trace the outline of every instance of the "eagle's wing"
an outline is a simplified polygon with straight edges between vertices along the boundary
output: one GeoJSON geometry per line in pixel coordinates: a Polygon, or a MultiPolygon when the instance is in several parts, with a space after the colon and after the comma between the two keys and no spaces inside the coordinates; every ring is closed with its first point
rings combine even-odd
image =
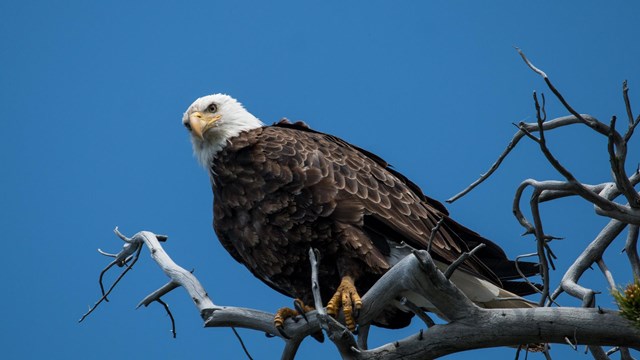
{"type": "MultiPolygon", "coordinates": [[[[416,249],[427,249],[432,230],[442,218],[441,227],[433,237],[431,247],[434,258],[448,264],[454,261],[464,252],[480,243],[487,246],[461,265],[460,269],[500,285],[502,280],[508,280],[518,277],[515,267],[500,247],[454,221],[448,215],[446,208],[440,203],[424,195],[418,186],[401,174],[393,169],[380,157],[334,136],[318,132],[296,124],[279,123],[275,126],[297,129],[300,137],[309,137],[319,150],[313,165],[332,166],[324,175],[330,177],[337,190],[335,194],[337,205],[331,217],[339,222],[361,227],[369,239],[370,243],[361,243],[366,240],[361,237],[353,237],[351,247],[360,251],[367,250],[374,253],[373,258],[382,255],[388,257],[393,251],[393,246],[400,246],[402,242],[416,249]]],[[[531,264],[523,264],[525,275],[533,275],[537,268],[531,264]]],[[[306,156],[307,160],[311,161],[312,156],[306,156]]]]}

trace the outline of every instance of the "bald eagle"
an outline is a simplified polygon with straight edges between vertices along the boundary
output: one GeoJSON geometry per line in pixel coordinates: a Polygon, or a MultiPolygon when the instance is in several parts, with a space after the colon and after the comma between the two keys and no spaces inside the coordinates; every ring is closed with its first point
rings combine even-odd
{"type": "MultiPolygon", "coordinates": [[[[217,94],[198,98],[184,113],[182,123],[190,133],[195,155],[203,167],[208,170],[214,195],[213,211],[215,232],[220,242],[233,258],[244,265],[259,279],[281,293],[307,304],[313,304],[308,256],[309,247],[318,249],[322,257],[319,270],[321,295],[329,314],[336,316],[342,311],[348,329],[355,330],[357,309],[361,306],[360,294],[364,293],[387,271],[410,253],[410,248],[426,249],[433,228],[440,220],[442,226],[432,239],[431,254],[439,267],[445,268],[463,253],[481,243],[487,245],[456,269],[451,279],[472,301],[483,307],[531,307],[521,296],[533,293],[535,289],[521,281],[514,264],[499,246],[454,221],[441,203],[424,195],[420,188],[377,156],[335,136],[312,130],[303,123],[280,122],[268,127],[229,95],[217,94]]],[[[414,314],[391,304],[373,323],[378,326],[396,328],[407,326],[414,314]]],[[[520,271],[526,276],[538,274],[538,265],[519,262],[520,271]]],[[[283,317],[295,315],[281,310],[276,315],[275,327],[282,327],[283,317]]],[[[435,311],[425,299],[415,301],[426,310],[435,311]]]]}

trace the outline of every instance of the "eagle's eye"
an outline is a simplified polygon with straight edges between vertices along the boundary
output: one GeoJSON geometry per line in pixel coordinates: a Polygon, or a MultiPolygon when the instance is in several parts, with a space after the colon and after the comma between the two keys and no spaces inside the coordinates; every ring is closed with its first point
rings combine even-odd
{"type": "Polygon", "coordinates": [[[208,111],[212,113],[215,113],[218,109],[217,105],[215,103],[211,103],[207,108],[208,111]]]}

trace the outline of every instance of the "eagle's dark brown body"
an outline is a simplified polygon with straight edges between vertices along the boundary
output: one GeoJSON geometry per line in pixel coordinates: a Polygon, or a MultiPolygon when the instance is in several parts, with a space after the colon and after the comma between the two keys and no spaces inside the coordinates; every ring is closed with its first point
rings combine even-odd
{"type": "MultiPolygon", "coordinates": [[[[391,168],[380,158],[333,136],[313,131],[303,126],[281,123],[244,132],[228,140],[229,144],[217,154],[211,166],[214,196],[214,226],[221,243],[232,256],[251,270],[254,275],[285,295],[302,299],[305,303],[313,303],[310,282],[309,247],[317,248],[321,255],[320,278],[323,300],[327,301],[335,291],[345,273],[355,275],[358,292],[362,294],[393,265],[390,260],[395,249],[402,241],[413,248],[426,249],[431,230],[440,219],[444,218],[441,230],[435,236],[432,245],[432,257],[446,264],[456,259],[461,253],[482,242],[487,245],[472,259],[464,263],[461,269],[520,295],[531,293],[531,288],[510,280],[518,277],[514,265],[499,247],[450,219],[443,205],[423,195],[417,186],[391,168]]],[[[410,315],[377,321],[385,326],[396,327],[406,325],[410,315]]],[[[520,263],[525,275],[535,274],[538,267],[528,263],[520,263]]]]}

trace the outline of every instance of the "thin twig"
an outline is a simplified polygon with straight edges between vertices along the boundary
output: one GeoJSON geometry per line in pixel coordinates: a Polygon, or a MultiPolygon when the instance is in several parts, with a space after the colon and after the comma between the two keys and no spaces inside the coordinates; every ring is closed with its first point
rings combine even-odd
{"type": "MultiPolygon", "coordinates": [[[[516,270],[522,279],[533,289],[539,294],[543,294],[543,291],[541,290],[524,275],[519,266],[519,260],[523,258],[529,257],[536,256],[539,254],[537,253],[529,253],[531,254],[526,254],[517,256],[514,261],[515,266],[516,270]]],[[[559,306],[554,300],[550,298],[550,303],[553,303],[559,306]]]]}
{"type": "MultiPolygon", "coordinates": [[[[631,130],[634,126],[634,119],[628,94],[629,89],[628,86],[627,80],[624,80],[622,89],[623,93],[623,97],[629,124],[629,129],[632,133],[632,130],[631,130]]],[[[625,134],[625,141],[627,137],[625,134]]],[[[630,134],[629,137],[631,136],[630,134]]]]}
{"type": "Polygon", "coordinates": [[[88,312],[83,315],[79,321],[80,323],[95,310],[99,305],[101,303],[106,300],[108,296],[119,282],[133,266],[137,262],[142,246],[138,242],[136,251],[130,264],[125,268],[112,285],[94,305],[90,308],[88,312]]]}
{"type": "Polygon", "coordinates": [[[618,188],[626,198],[632,208],[640,207],[640,195],[635,190],[626,172],[625,167],[627,152],[627,147],[626,142],[617,143],[614,134],[615,132],[616,116],[612,116],[610,124],[610,132],[608,138],[608,150],[613,177],[618,188]]]}
{"type": "Polygon", "coordinates": [[[444,217],[441,217],[436,224],[431,230],[431,234],[430,234],[427,247],[427,251],[430,252],[431,250],[432,242],[439,230],[442,223],[443,223],[444,219],[444,217]]]}
{"type": "Polygon", "coordinates": [[[607,351],[606,350],[606,355],[609,356],[619,351],[620,351],[620,347],[613,347],[613,348],[607,351]]]}
{"type": "Polygon", "coordinates": [[[450,264],[444,273],[445,277],[449,279],[455,270],[466,260],[470,257],[472,256],[479,250],[486,246],[484,243],[480,243],[474,248],[471,251],[465,252],[457,258],[454,262],[450,264]]]}
{"type": "Polygon", "coordinates": [[[532,195],[530,202],[531,211],[534,222],[535,235],[537,240],[537,251],[541,269],[541,275],[543,283],[542,295],[538,305],[543,307],[549,296],[550,278],[548,260],[545,253],[545,246],[544,235],[539,210],[539,203],[538,199],[539,193],[536,189],[532,195]]]}
{"type": "Polygon", "coordinates": [[[606,279],[610,288],[612,290],[616,289],[615,280],[614,282],[613,276],[609,269],[607,267],[603,259],[601,257],[597,262],[598,267],[599,267],[606,279]]]}
{"type": "MultiPolygon", "coordinates": [[[[546,119],[546,111],[544,116],[541,115],[541,108],[544,113],[544,104],[541,106],[539,103],[537,96],[537,94],[534,90],[533,95],[534,102],[536,113],[536,117],[539,129],[540,138],[538,139],[542,142],[545,142],[545,133],[543,124],[546,119]]],[[[544,96],[542,98],[544,99],[544,96]]]]}
{"type": "Polygon", "coordinates": [[[400,302],[401,304],[402,305],[406,307],[410,310],[423,321],[428,328],[429,328],[435,325],[435,323],[423,310],[408,299],[405,297],[403,297],[400,302]]]}
{"type": "Polygon", "coordinates": [[[236,337],[240,343],[243,350],[245,354],[249,360],[253,360],[253,359],[244,343],[243,339],[241,337],[235,328],[236,327],[231,327],[232,330],[236,337]]]}
{"type": "Polygon", "coordinates": [[[565,337],[565,341],[573,350],[577,351],[577,345],[571,342],[571,340],[567,337],[565,337]]]}
{"type": "Polygon", "coordinates": [[[169,317],[170,317],[172,328],[171,333],[172,331],[173,338],[176,338],[177,336],[175,321],[175,320],[171,312],[167,303],[162,300],[162,299],[159,298],[155,300],[155,301],[161,304],[165,309],[169,317]]]}
{"type": "Polygon", "coordinates": [[[630,225],[624,250],[627,254],[635,279],[640,279],[640,258],[638,254],[637,244],[638,240],[639,232],[639,227],[636,225],[630,225]]]}
{"type": "Polygon", "coordinates": [[[522,49],[516,48],[516,49],[522,58],[525,62],[533,71],[542,76],[549,89],[553,92],[556,97],[563,105],[567,110],[584,124],[589,126],[595,130],[601,133],[606,135],[607,131],[606,125],[602,124],[602,123],[590,121],[583,117],[576,111],[572,108],[564,98],[562,94],[557,90],[550,80],[546,73],[534,66],[521,50],[522,49]]]}
{"type": "Polygon", "coordinates": [[[557,258],[557,257],[554,253],[549,244],[549,241],[553,240],[562,239],[562,238],[545,235],[544,242],[544,246],[546,251],[547,259],[548,262],[551,268],[551,269],[555,271],[556,269],[554,262],[557,258]]]}
{"type": "MultiPolygon", "coordinates": [[[[99,277],[99,284],[102,296],[104,297],[104,301],[108,302],[109,301],[105,294],[105,289],[103,283],[103,278],[107,271],[112,268],[112,267],[118,263],[118,260],[114,260],[110,263],[100,272],[99,277]]],[[[99,248],[98,251],[102,254],[107,256],[112,256],[110,254],[103,253],[99,248]]],[[[111,257],[115,257],[115,255],[114,255],[111,257]]]]}
{"type": "MultiPolygon", "coordinates": [[[[519,130],[514,135],[504,151],[492,165],[487,172],[483,174],[475,181],[457,194],[445,201],[448,203],[452,203],[465,195],[490,177],[499,167],[509,154],[516,146],[523,137],[526,136],[526,132],[530,133],[539,130],[537,122],[535,123],[529,123],[521,122],[517,125],[515,125],[519,130]]],[[[584,123],[574,116],[571,115],[557,118],[549,121],[545,121],[543,126],[545,130],[550,130],[575,124],[580,124],[584,123]]],[[[581,118],[586,119],[591,122],[598,122],[598,120],[590,115],[586,114],[580,114],[581,118]]]]}

